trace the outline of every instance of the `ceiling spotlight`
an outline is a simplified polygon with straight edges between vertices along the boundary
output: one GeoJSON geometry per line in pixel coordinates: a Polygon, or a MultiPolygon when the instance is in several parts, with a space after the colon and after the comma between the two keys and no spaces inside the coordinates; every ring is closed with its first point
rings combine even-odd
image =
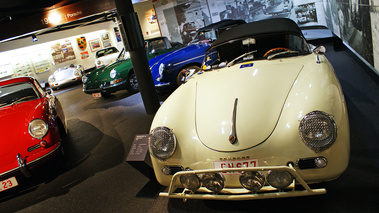
{"type": "Polygon", "coordinates": [[[33,34],[32,37],[33,42],[37,42],[38,41],[38,37],[37,39],[36,35],[33,34]]]}

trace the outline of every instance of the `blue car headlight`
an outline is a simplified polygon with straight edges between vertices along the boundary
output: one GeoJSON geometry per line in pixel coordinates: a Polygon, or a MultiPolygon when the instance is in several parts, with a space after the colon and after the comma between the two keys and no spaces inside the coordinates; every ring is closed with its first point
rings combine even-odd
{"type": "Polygon", "coordinates": [[[164,63],[161,63],[159,67],[159,74],[162,79],[163,76],[163,72],[165,67],[164,63]]]}

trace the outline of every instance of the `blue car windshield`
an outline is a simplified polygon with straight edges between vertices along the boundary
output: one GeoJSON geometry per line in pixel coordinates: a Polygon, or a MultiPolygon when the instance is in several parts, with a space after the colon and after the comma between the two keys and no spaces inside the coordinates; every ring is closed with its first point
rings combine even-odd
{"type": "Polygon", "coordinates": [[[273,34],[271,35],[257,36],[229,41],[210,49],[205,57],[204,64],[207,69],[219,68],[232,65],[236,63],[241,63],[246,61],[268,59],[268,60],[276,58],[290,57],[308,54],[311,52],[307,43],[303,37],[289,34],[273,34]]]}
{"type": "Polygon", "coordinates": [[[8,105],[12,105],[18,103],[36,99],[39,98],[39,94],[31,83],[27,82],[23,82],[25,83],[17,83],[8,85],[1,87],[0,88],[0,107],[8,105]]]}

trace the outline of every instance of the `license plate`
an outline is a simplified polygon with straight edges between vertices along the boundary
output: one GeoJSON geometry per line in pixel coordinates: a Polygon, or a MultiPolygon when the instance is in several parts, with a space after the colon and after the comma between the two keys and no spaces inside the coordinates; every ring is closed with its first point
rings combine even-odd
{"type": "MultiPolygon", "coordinates": [[[[245,159],[243,160],[237,160],[219,161],[214,161],[214,168],[216,169],[235,168],[255,167],[259,166],[258,165],[258,159],[245,159]]],[[[238,172],[222,172],[225,174],[238,174],[238,172]]]]}
{"type": "Polygon", "coordinates": [[[101,97],[101,93],[92,93],[92,96],[95,98],[100,98],[101,97]]]}
{"type": "Polygon", "coordinates": [[[14,187],[18,185],[18,183],[15,177],[12,177],[5,180],[1,181],[0,182],[0,191],[3,191],[14,187]]]}

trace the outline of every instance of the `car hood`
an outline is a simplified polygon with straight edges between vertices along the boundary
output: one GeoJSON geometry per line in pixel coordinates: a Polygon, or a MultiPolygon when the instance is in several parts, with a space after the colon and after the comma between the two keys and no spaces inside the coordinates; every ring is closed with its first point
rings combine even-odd
{"type": "Polygon", "coordinates": [[[22,146],[24,142],[26,147],[28,145],[27,141],[24,141],[23,138],[28,137],[28,123],[32,120],[34,115],[36,115],[36,112],[40,111],[43,106],[43,99],[34,100],[0,108],[0,134],[2,138],[0,144],[0,157],[8,154],[13,152],[15,157],[18,152],[22,151],[16,148],[22,146]]]}
{"type": "Polygon", "coordinates": [[[288,95],[298,75],[303,68],[303,64],[275,63],[266,63],[260,66],[258,61],[257,65],[252,63],[243,65],[237,64],[231,67],[204,73],[202,77],[198,78],[197,84],[196,101],[196,113],[195,120],[198,136],[201,142],[209,148],[219,151],[237,151],[247,149],[258,145],[266,140],[271,134],[275,128],[281,114],[282,109],[288,95]],[[236,143],[232,144],[228,139],[232,130],[232,120],[234,120],[235,130],[237,138],[236,143]],[[234,119],[233,112],[235,108],[236,113],[234,119]]]}
{"type": "Polygon", "coordinates": [[[54,77],[56,80],[57,81],[64,80],[71,77],[72,76],[73,76],[76,69],[74,68],[67,68],[67,69],[59,71],[55,71],[54,73],[54,77]]]}

